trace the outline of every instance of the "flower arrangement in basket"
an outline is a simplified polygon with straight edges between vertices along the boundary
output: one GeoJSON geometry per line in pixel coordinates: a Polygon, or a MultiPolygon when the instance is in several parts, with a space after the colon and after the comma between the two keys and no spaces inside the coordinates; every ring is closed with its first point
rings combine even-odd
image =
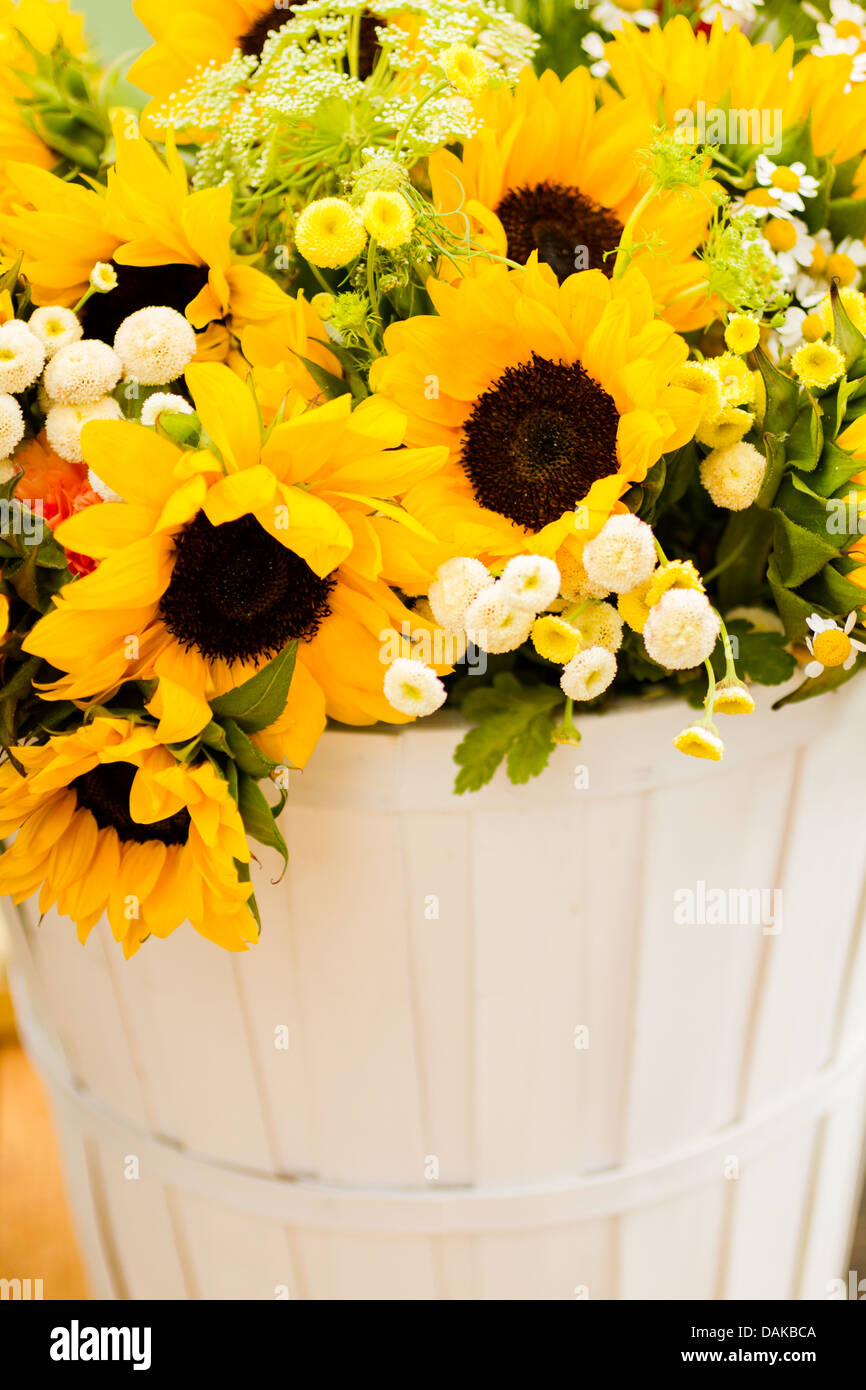
{"type": "Polygon", "coordinates": [[[91,56],[65,0],[5,0],[0,9],[0,249],[0,620],[0,834],[14,835],[0,861],[0,891],[72,917],[82,941],[105,912],[126,956],[186,921],[219,946],[241,951],[258,936],[250,867],[255,842],[287,854],[278,822],[291,770],[306,766],[326,725],[406,724],[451,704],[471,725],[457,752],[457,793],[476,792],[503,765],[515,784],[542,773],[556,743],[578,743],[581,718],[619,696],[683,698],[679,753],[721,760],[725,717],[754,711],[752,685],[784,686],[779,705],[834,690],[863,666],[866,487],[866,10],[847,1],[588,5],[400,0],[224,1],[138,2],[154,41],[129,74],[150,99],[141,112],[126,104],[91,56]]]}

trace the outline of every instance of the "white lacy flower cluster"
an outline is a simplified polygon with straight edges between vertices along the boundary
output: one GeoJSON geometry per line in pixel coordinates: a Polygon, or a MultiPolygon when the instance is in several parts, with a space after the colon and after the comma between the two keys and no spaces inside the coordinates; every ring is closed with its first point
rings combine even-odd
{"type": "Polygon", "coordinates": [[[294,160],[313,127],[310,122],[327,106],[333,114],[318,125],[329,130],[337,102],[353,109],[353,128],[361,143],[390,143],[400,131],[398,153],[412,163],[420,154],[452,140],[469,138],[479,127],[466,91],[448,88],[445,55],[456,47],[470,46],[486,77],[510,83],[532,58],[538,37],[504,8],[488,0],[378,0],[376,34],[380,52],[374,85],[366,83],[354,69],[353,55],[358,22],[366,8],[364,0],[309,0],[294,12],[286,8],[285,23],[268,37],[258,58],[236,51],[226,63],[204,66],[153,118],[162,128],[198,128],[212,135],[199,152],[194,182],[198,188],[219,185],[239,176],[250,192],[263,191],[278,170],[280,152],[286,153],[287,136],[294,160]],[[420,22],[410,37],[404,21],[407,15],[420,22]],[[404,73],[413,70],[412,84],[406,84],[404,73]]]}

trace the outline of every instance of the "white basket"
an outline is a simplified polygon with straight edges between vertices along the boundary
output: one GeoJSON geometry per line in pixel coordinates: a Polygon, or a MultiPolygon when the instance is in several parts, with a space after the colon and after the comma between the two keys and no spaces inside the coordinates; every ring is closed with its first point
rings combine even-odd
{"type": "Polygon", "coordinates": [[[23,909],[16,924],[16,992],[26,1041],[52,1092],[94,1297],[388,1299],[825,1298],[830,1280],[844,1279],[866,1118],[866,932],[864,928],[864,683],[856,682],[825,701],[723,722],[730,753],[721,767],[683,758],[670,747],[686,711],[664,700],[584,720],[580,749],[558,749],[544,778],[517,789],[502,776],[476,797],[454,798],[452,753],[461,728],[451,717],[405,733],[328,732],[306,773],[295,776],[283,824],[292,860],[282,884],[270,856],[256,878],[265,931],[255,951],[233,958],[184,929],[124,962],[106,929],[81,949],[69,922],[23,909]],[[782,926],[677,924],[674,893],[708,888],[782,890],[782,926]]]}

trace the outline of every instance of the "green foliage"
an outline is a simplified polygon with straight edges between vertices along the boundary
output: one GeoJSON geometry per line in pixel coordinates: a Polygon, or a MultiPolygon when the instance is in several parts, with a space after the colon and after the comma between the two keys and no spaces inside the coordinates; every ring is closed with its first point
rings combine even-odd
{"type": "Polygon", "coordinates": [[[492,683],[467,692],[461,701],[462,714],[476,726],[467,733],[454,755],[460,769],[454,787],[458,794],[478,790],[490,781],[504,759],[509,777],[514,784],[524,783],[544,771],[554,747],[553,732],[556,721],[554,717],[564,706],[562,691],[551,686],[523,684],[512,672],[499,672],[492,683]]]}

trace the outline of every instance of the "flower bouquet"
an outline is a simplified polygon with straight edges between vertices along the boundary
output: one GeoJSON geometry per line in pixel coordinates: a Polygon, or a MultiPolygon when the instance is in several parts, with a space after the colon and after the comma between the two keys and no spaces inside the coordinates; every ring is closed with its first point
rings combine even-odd
{"type": "Polygon", "coordinates": [[[851,733],[866,634],[866,9],[845,0],[587,4],[550,0],[136,1],[153,41],[120,85],[93,57],[66,0],[0,0],[0,836],[0,892],[20,904],[21,976],[33,1006],[24,1032],[53,1088],[73,1172],[95,1287],[108,1295],[158,1288],[160,1297],[345,1296],[359,1276],[369,1297],[572,1297],[576,1285],[614,1297],[815,1297],[838,1269],[860,1159],[864,988],[855,874],[816,877],[814,862],[859,863],[864,851],[851,733]],[[144,1154],[142,1183],[116,1183],[118,1155],[144,1154]],[[232,1219],[203,1215],[201,1192],[232,1219]],[[286,1274],[284,1226],[297,1233],[286,1274]],[[122,1233],[106,1246],[104,1212],[122,1233]]]}

